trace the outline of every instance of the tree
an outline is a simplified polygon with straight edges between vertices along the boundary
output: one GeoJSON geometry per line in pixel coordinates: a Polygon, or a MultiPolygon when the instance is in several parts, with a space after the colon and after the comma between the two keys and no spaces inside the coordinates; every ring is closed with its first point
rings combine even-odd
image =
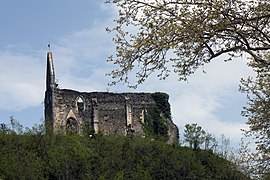
{"type": "Polygon", "coordinates": [[[241,138],[241,140],[239,144],[239,149],[237,149],[236,153],[237,155],[235,160],[234,163],[239,171],[243,173],[244,174],[249,177],[253,177],[253,179],[258,179],[254,173],[255,172],[253,168],[252,170],[252,167],[254,163],[253,159],[253,155],[249,146],[250,144],[250,142],[246,143],[244,140],[244,138],[241,138]]]}
{"type": "Polygon", "coordinates": [[[226,54],[230,57],[224,60],[230,60],[243,54],[247,53],[257,61],[269,65],[270,61],[264,59],[262,55],[270,49],[270,36],[269,32],[270,26],[270,2],[261,0],[248,1],[243,0],[152,0],[107,0],[107,3],[116,4],[119,10],[119,17],[116,21],[116,27],[106,29],[116,34],[114,41],[116,45],[116,57],[110,56],[108,60],[119,66],[109,74],[114,80],[111,85],[121,81],[125,83],[130,87],[136,88],[138,84],[143,83],[148,76],[156,71],[158,79],[166,79],[173,72],[178,75],[179,80],[186,80],[188,76],[192,74],[200,67],[210,62],[217,57],[226,54]],[[134,71],[136,78],[135,82],[131,82],[130,77],[134,71]]]}
{"type": "Polygon", "coordinates": [[[12,115],[10,118],[11,131],[20,135],[24,134],[23,133],[23,125],[21,125],[19,121],[17,121],[12,115]]]}
{"type": "MultiPolygon", "coordinates": [[[[247,80],[242,79],[241,82],[240,91],[247,94],[248,104],[242,111],[242,115],[248,118],[247,124],[250,128],[244,131],[247,136],[252,136],[255,140],[257,153],[255,157],[256,157],[257,166],[254,168],[258,170],[258,174],[270,174],[270,110],[269,112],[270,106],[270,66],[266,66],[263,64],[255,62],[251,62],[250,65],[254,70],[257,74],[256,78],[249,77],[247,80]]],[[[268,54],[264,57],[270,59],[270,54],[268,54]]]]}
{"type": "Polygon", "coordinates": [[[217,142],[215,137],[211,134],[207,132],[206,132],[204,136],[204,146],[205,144],[204,149],[206,150],[210,150],[208,149],[214,150],[214,153],[217,146],[217,142]]]}
{"type": "Polygon", "coordinates": [[[225,137],[225,135],[223,134],[221,134],[221,143],[219,147],[219,155],[223,158],[229,160],[230,158],[229,156],[233,154],[232,152],[231,154],[230,142],[230,138],[225,137]]]}
{"type": "Polygon", "coordinates": [[[1,123],[0,126],[0,132],[2,132],[7,133],[9,130],[6,124],[5,123],[1,123]]]}
{"type": "Polygon", "coordinates": [[[184,133],[185,141],[189,143],[190,148],[197,149],[201,146],[200,145],[204,143],[205,139],[205,131],[201,128],[203,127],[196,125],[198,124],[186,124],[185,127],[184,133]]]}
{"type": "Polygon", "coordinates": [[[33,124],[35,125],[31,127],[33,128],[30,128],[26,127],[25,130],[24,134],[27,134],[25,133],[29,134],[41,136],[41,135],[45,135],[46,133],[45,123],[43,119],[40,120],[41,124],[33,124]]]}

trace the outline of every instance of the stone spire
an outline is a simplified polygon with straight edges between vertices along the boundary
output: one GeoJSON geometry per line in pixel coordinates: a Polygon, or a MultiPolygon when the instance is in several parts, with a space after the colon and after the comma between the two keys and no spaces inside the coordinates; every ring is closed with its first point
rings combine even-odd
{"type": "MultiPolygon", "coordinates": [[[[52,53],[49,49],[49,52],[47,54],[47,67],[46,82],[46,86],[47,90],[50,89],[54,89],[52,88],[56,87],[55,79],[55,75],[53,63],[52,53]]],[[[50,47],[50,45],[47,46],[50,47]]]]}

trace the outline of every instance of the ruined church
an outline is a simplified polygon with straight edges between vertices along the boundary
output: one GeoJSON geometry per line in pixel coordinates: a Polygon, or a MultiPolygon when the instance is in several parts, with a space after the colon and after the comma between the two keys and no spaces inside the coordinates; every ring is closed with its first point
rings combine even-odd
{"type": "MultiPolygon", "coordinates": [[[[44,104],[45,108],[45,117],[46,131],[50,131],[56,134],[66,134],[73,133],[82,134],[87,129],[97,133],[101,133],[105,135],[127,135],[130,131],[133,135],[145,137],[146,133],[144,129],[145,118],[147,114],[148,109],[157,105],[154,99],[152,93],[122,93],[100,92],[80,92],[68,89],[60,89],[56,83],[52,52],[50,50],[47,54],[46,88],[44,104]]],[[[178,128],[172,121],[170,117],[166,117],[161,113],[160,115],[164,120],[167,127],[168,142],[170,143],[178,141],[178,128]]]]}

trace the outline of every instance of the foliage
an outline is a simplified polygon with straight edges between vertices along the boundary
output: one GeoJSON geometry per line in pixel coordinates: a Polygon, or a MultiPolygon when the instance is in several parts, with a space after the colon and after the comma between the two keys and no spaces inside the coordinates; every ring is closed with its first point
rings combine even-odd
{"type": "Polygon", "coordinates": [[[110,56],[108,60],[119,66],[109,74],[114,80],[112,85],[120,81],[127,83],[131,87],[135,87],[139,84],[143,83],[151,73],[156,72],[159,79],[166,79],[173,72],[177,74],[180,80],[186,80],[187,76],[194,73],[198,68],[210,62],[214,59],[224,54],[230,56],[225,60],[230,60],[245,53],[251,56],[258,62],[262,62],[265,64],[270,64],[267,60],[261,55],[270,49],[270,40],[269,33],[270,25],[269,21],[270,15],[270,5],[269,1],[257,0],[252,1],[240,0],[199,0],[195,1],[191,0],[135,0],[131,1],[127,0],[107,0],[107,3],[115,4],[119,10],[119,18],[115,20],[116,24],[113,28],[107,30],[116,34],[114,40],[116,47],[116,57],[110,56]],[[136,78],[136,82],[131,82],[128,76],[134,75],[130,72],[135,72],[136,78]]]}
{"type": "Polygon", "coordinates": [[[10,131],[15,132],[17,132],[19,134],[23,134],[23,126],[18,122],[20,121],[18,121],[12,116],[11,115],[10,120],[11,127],[10,131]]]}
{"type": "Polygon", "coordinates": [[[159,92],[155,92],[157,93],[152,93],[152,96],[156,104],[152,107],[148,109],[147,110],[145,114],[145,123],[142,124],[146,133],[146,137],[147,136],[151,138],[157,138],[164,141],[168,140],[168,126],[167,121],[171,119],[171,114],[170,105],[168,101],[169,99],[169,95],[165,93],[159,92]]]}
{"type": "Polygon", "coordinates": [[[216,148],[217,144],[216,138],[211,134],[207,132],[204,134],[204,149],[207,150],[211,150],[209,149],[214,150],[216,148]]]}
{"type": "Polygon", "coordinates": [[[198,124],[186,124],[185,127],[184,133],[185,141],[189,143],[189,147],[194,149],[198,149],[202,143],[203,144],[205,141],[205,136],[206,132],[201,128],[203,127],[196,125],[198,124]]]}
{"type": "Polygon", "coordinates": [[[83,135],[86,137],[92,137],[95,133],[94,129],[91,128],[91,123],[88,121],[84,123],[83,130],[83,135]]]}
{"type": "Polygon", "coordinates": [[[26,129],[25,133],[28,133],[34,135],[45,135],[46,133],[46,129],[43,122],[40,124],[34,124],[34,125],[31,129],[29,128],[24,128],[26,129]]]}
{"type": "Polygon", "coordinates": [[[225,159],[229,159],[230,157],[228,156],[232,155],[230,153],[230,139],[224,136],[226,135],[222,134],[221,136],[221,140],[219,148],[219,152],[218,152],[220,156],[224,158],[225,159]]]}
{"type": "Polygon", "coordinates": [[[252,153],[250,147],[249,148],[250,143],[245,143],[244,138],[241,138],[241,141],[239,145],[239,148],[236,153],[237,155],[237,157],[234,163],[237,167],[239,171],[240,171],[247,176],[252,177],[254,178],[252,179],[258,179],[258,176],[255,174],[253,169],[251,168],[254,164],[253,154],[252,153]]]}
{"type": "Polygon", "coordinates": [[[0,126],[0,132],[2,132],[7,133],[9,130],[6,124],[5,123],[1,123],[0,126]]]}
{"type": "Polygon", "coordinates": [[[168,136],[168,128],[165,122],[165,120],[161,115],[160,116],[161,112],[157,107],[153,107],[149,109],[148,108],[145,118],[145,123],[143,124],[144,130],[145,131],[147,136],[150,137],[167,140],[168,136]]]}
{"type": "Polygon", "coordinates": [[[0,178],[3,179],[181,179],[185,178],[196,179],[246,179],[246,177],[239,173],[231,163],[215,155],[211,152],[201,150],[195,151],[175,144],[172,146],[159,141],[153,141],[137,137],[105,136],[95,135],[91,138],[80,136],[71,135],[67,136],[53,135],[40,135],[42,136],[28,134],[24,135],[8,134],[0,132],[0,178]]]}
{"type": "MultiPolygon", "coordinates": [[[[215,136],[205,131],[201,126],[197,125],[197,123],[192,123],[194,124],[187,124],[185,125],[184,134],[184,142],[188,144],[191,149],[195,150],[200,149],[209,150],[213,152],[215,154],[222,158],[230,161],[236,164],[236,161],[238,161],[238,157],[236,157],[235,153],[236,151],[231,147],[230,146],[230,139],[224,136],[226,135],[222,134],[219,142],[217,141],[215,136]]],[[[241,165],[238,162],[239,166],[241,165]]]]}
{"type": "Polygon", "coordinates": [[[169,95],[165,93],[159,92],[154,92],[156,93],[152,93],[152,96],[155,102],[157,107],[163,114],[165,118],[169,118],[170,120],[171,116],[171,112],[169,100],[169,95]]]}
{"type": "Polygon", "coordinates": [[[45,127],[43,123],[43,119],[41,119],[41,124],[33,124],[35,125],[31,128],[27,128],[29,127],[24,128],[22,124],[20,124],[20,122],[13,117],[15,116],[10,116],[10,124],[8,124],[2,123],[0,126],[0,132],[8,133],[8,134],[12,133],[20,135],[24,134],[41,135],[45,135],[46,129],[45,131],[45,127]]]}
{"type": "MultiPolygon", "coordinates": [[[[245,134],[254,138],[256,142],[256,146],[257,153],[255,157],[257,164],[253,169],[256,169],[258,174],[270,174],[270,130],[269,132],[270,126],[270,113],[269,109],[270,105],[270,66],[265,66],[262,64],[255,62],[251,62],[250,66],[252,67],[257,74],[255,79],[251,77],[245,80],[242,78],[241,83],[240,91],[247,94],[248,104],[242,112],[242,115],[248,118],[247,124],[249,127],[249,129],[245,130],[245,134]]],[[[266,54],[266,58],[270,59],[270,54],[266,54]]]]}

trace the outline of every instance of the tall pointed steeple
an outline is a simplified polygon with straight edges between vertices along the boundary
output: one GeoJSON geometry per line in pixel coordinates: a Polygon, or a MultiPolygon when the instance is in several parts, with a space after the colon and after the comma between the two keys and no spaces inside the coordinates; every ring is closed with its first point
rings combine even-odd
{"type": "Polygon", "coordinates": [[[45,119],[46,133],[49,133],[54,132],[55,113],[55,108],[54,110],[55,102],[55,92],[56,88],[55,75],[53,61],[52,53],[50,50],[50,45],[48,45],[49,49],[49,50],[47,53],[47,62],[46,81],[46,87],[44,103],[45,109],[45,119]]]}
{"type": "MultiPolygon", "coordinates": [[[[46,82],[46,88],[47,90],[56,87],[55,79],[55,75],[53,61],[52,53],[49,49],[49,52],[47,54],[47,67],[46,82]]],[[[47,46],[50,47],[50,45],[47,46]]]]}

